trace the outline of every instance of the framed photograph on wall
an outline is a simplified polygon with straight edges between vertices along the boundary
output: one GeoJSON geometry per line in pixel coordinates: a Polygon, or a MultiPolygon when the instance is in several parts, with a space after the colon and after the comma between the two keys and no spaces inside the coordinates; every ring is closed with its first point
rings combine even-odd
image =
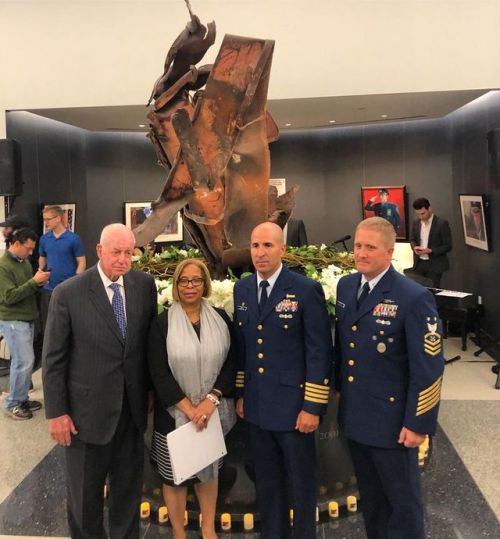
{"type": "MultiPolygon", "coordinates": [[[[64,203],[62,204],[52,203],[50,204],[44,204],[42,207],[42,212],[49,206],[59,206],[63,211],[62,223],[65,227],[73,232],[75,231],[76,205],[76,203],[64,203]]],[[[44,221],[43,226],[43,233],[45,234],[47,231],[46,226],[44,221]]]]}
{"type": "Polygon", "coordinates": [[[407,205],[406,186],[371,186],[369,187],[362,187],[362,213],[363,219],[370,217],[377,216],[384,218],[394,226],[397,240],[408,241],[407,225],[408,221],[407,212],[407,205]]]}
{"type": "MultiPolygon", "coordinates": [[[[133,230],[134,228],[143,223],[152,212],[151,201],[144,202],[125,202],[125,225],[133,230]]],[[[183,225],[181,213],[177,212],[167,224],[163,232],[154,239],[155,243],[183,241],[183,225]]]]}
{"type": "Polygon", "coordinates": [[[460,209],[462,220],[465,244],[482,250],[489,251],[491,250],[489,230],[488,229],[488,204],[485,195],[475,195],[459,194],[460,209]]]}

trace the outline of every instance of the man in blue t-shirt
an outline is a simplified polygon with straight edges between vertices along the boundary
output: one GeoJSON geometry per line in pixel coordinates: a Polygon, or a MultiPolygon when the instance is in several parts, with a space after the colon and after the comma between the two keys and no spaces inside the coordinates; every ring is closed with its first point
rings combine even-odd
{"type": "Polygon", "coordinates": [[[79,236],[67,228],[64,220],[65,214],[61,207],[56,205],[45,207],[43,211],[43,220],[46,232],[40,239],[39,246],[39,267],[51,272],[49,281],[42,290],[40,306],[40,314],[42,327],[44,331],[51,293],[57,285],[76,274],[81,273],[86,269],[86,262],[83,245],[79,236]]]}

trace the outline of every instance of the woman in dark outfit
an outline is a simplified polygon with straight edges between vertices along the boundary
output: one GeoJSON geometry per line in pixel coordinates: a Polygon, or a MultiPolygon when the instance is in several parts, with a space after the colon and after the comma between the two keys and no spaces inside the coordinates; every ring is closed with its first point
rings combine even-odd
{"type": "Polygon", "coordinates": [[[217,406],[225,435],[236,421],[233,399],[225,398],[233,391],[235,372],[231,334],[231,321],[224,311],[212,307],[205,298],[211,294],[210,274],[204,263],[195,259],[186,259],[178,265],[173,278],[173,305],[154,320],[151,327],[148,346],[149,367],[156,394],[153,438],[151,456],[163,481],[163,493],[173,531],[173,539],[185,539],[184,516],[186,505],[187,485],[193,484],[199,503],[202,516],[202,533],[204,539],[215,539],[215,515],[217,495],[219,461],[212,464],[179,486],[174,485],[166,438],[169,432],[190,421],[194,422],[198,430],[205,429],[214,411],[217,406]]]}

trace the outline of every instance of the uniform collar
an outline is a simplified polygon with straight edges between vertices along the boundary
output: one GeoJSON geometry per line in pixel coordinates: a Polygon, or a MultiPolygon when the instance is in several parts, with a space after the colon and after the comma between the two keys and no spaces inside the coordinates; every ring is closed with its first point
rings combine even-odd
{"type": "Polygon", "coordinates": [[[362,275],[360,285],[362,288],[367,281],[369,283],[370,291],[372,290],[389,270],[392,266],[390,264],[385,270],[369,281],[368,281],[364,275],[362,275]]]}

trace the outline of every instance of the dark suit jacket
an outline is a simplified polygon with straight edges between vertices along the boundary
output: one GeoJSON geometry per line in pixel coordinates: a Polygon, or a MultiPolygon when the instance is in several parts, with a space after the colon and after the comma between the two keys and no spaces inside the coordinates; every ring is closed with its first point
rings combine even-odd
{"type": "Polygon", "coordinates": [[[83,442],[97,444],[104,444],[110,441],[115,431],[121,412],[125,386],[133,419],[140,431],[145,429],[147,412],[147,394],[149,387],[146,359],[146,342],[150,323],[156,311],[156,291],[154,281],[151,276],[132,270],[124,276],[127,323],[127,335],[125,341],[121,334],[111,305],[96,266],[62,283],[54,289],[50,304],[43,349],[43,383],[47,418],[54,418],[66,414],[70,415],[83,442]]]}
{"type": "Polygon", "coordinates": [[[244,397],[244,416],[246,420],[266,430],[285,431],[294,430],[298,414],[302,410],[318,415],[324,414],[327,406],[333,360],[332,336],[322,288],[318,283],[283,267],[270,295],[262,315],[258,315],[257,292],[257,279],[255,274],[239,281],[235,286],[235,310],[234,317],[238,351],[238,368],[236,388],[244,397]]]}
{"type": "MultiPolygon", "coordinates": [[[[449,263],[447,254],[452,248],[452,241],[451,232],[448,221],[440,218],[434,215],[429,235],[428,246],[433,251],[429,255],[429,264],[432,271],[439,274],[449,269],[449,263]]],[[[415,219],[412,225],[412,230],[410,240],[412,247],[420,245],[421,241],[420,233],[421,223],[419,219],[415,219]]],[[[414,268],[416,265],[419,257],[414,254],[414,268]]]]}
{"type": "Polygon", "coordinates": [[[426,434],[435,434],[444,364],[439,319],[434,298],[428,290],[390,268],[378,283],[358,309],[357,304],[357,295],[360,283],[360,274],[354,274],[341,278],[337,288],[336,317],[336,388],[340,391],[339,422],[347,438],[371,446],[390,448],[399,447],[398,440],[400,430],[404,426],[415,432],[426,434]]]}
{"type": "Polygon", "coordinates": [[[287,235],[286,242],[288,246],[295,247],[300,247],[308,244],[307,236],[305,226],[303,221],[299,219],[290,218],[287,223],[287,235]]]}

